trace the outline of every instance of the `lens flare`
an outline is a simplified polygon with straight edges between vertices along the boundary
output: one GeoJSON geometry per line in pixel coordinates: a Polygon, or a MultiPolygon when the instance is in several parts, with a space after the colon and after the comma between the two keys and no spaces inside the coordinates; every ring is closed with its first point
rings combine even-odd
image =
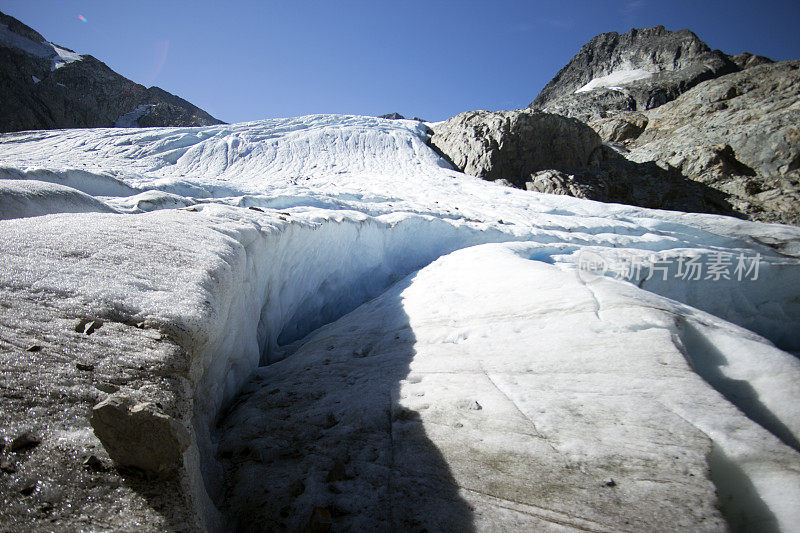
{"type": "Polygon", "coordinates": [[[88,21],[84,15],[80,14],[79,13],[78,18],[80,21],[85,23],[88,22],[88,21]]]}

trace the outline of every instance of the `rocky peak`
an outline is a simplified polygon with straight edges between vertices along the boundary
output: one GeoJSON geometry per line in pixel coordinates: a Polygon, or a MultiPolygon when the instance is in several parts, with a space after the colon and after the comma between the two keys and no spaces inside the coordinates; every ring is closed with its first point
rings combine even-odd
{"type": "Polygon", "coordinates": [[[670,31],[660,25],[651,28],[634,29],[624,34],[613,32],[600,34],[585,44],[571,60],[545,87],[530,106],[549,112],[564,114],[585,120],[602,118],[616,111],[639,111],[653,108],[672,100],[698,83],[742,69],[722,52],[712,49],[689,30],[670,31]]]}
{"type": "Polygon", "coordinates": [[[44,37],[33,29],[23,23],[15,18],[0,12],[0,24],[1,24],[7,27],[8,31],[22,37],[33,41],[37,43],[43,43],[46,41],[44,37]]]}
{"type": "Polygon", "coordinates": [[[120,75],[92,56],[78,54],[64,47],[49,42],[37,32],[13,17],[0,13],[0,102],[0,132],[39,129],[53,129],[83,127],[142,126],[198,126],[222,123],[196,106],[157,87],[147,88],[120,75]]]}

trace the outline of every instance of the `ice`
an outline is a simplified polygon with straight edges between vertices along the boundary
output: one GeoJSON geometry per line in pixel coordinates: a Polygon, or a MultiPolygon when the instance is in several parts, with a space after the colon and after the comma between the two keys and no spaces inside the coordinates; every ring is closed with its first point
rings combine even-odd
{"type": "MultiPolygon", "coordinates": [[[[37,317],[54,308],[62,319],[98,319],[107,323],[96,335],[113,346],[130,346],[134,329],[161,349],[112,351],[108,358],[142,370],[136,387],[125,385],[119,393],[165,404],[193,431],[181,474],[193,510],[213,527],[222,512],[270,520],[288,504],[292,520],[305,522],[315,505],[349,509],[341,526],[375,530],[388,508],[417,510],[396,514],[393,528],[443,528],[447,523],[486,529],[551,528],[558,524],[587,529],[656,529],[667,523],[695,530],[724,528],[724,521],[790,529],[797,521],[800,370],[794,354],[800,347],[800,229],[716,216],[659,211],[517,190],[457,173],[428,147],[426,124],[335,114],[195,128],[105,129],[12,133],[0,137],[0,290],[21,316],[37,317]],[[715,254],[759,256],[759,279],[616,278],[613,270],[588,278],[580,263],[589,252],[611,265],[626,257],[675,261],[689,255],[707,264],[715,254]],[[301,497],[290,500],[297,479],[306,485],[301,497]],[[256,496],[265,482],[273,491],[266,501],[256,496]],[[334,462],[350,454],[344,475],[334,462]],[[254,457],[229,461],[246,448],[254,457]]],[[[47,333],[58,343],[74,343],[74,334],[47,333]]],[[[31,331],[61,324],[32,318],[31,331]]]]}
{"type": "Polygon", "coordinates": [[[0,219],[8,219],[38,216],[55,213],[83,213],[87,212],[110,213],[116,211],[106,204],[88,195],[71,188],[45,182],[33,180],[0,180],[0,219]]]}
{"type": "Polygon", "coordinates": [[[652,77],[653,73],[649,71],[641,69],[623,69],[616,70],[607,75],[595,78],[576,90],[575,93],[588,92],[595,89],[605,87],[612,89],[621,89],[618,86],[624,85],[639,80],[645,79],[652,77]]]}
{"type": "Polygon", "coordinates": [[[136,108],[124,114],[117,118],[113,125],[115,127],[129,128],[132,127],[138,127],[137,121],[148,113],[153,106],[153,104],[143,104],[136,107],[136,108]]]}

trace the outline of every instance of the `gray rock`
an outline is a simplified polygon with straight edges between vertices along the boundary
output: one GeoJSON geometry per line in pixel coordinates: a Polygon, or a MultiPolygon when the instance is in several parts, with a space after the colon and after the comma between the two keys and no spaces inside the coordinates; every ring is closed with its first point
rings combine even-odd
{"type": "Polygon", "coordinates": [[[463,113],[435,126],[430,144],[448,159],[454,167],[468,174],[490,180],[505,179],[522,189],[532,173],[547,169],[554,169],[566,171],[587,166],[593,153],[601,146],[600,137],[589,127],[577,120],[530,110],[510,111],[475,111],[463,113]]]}
{"type": "Polygon", "coordinates": [[[647,117],[640,113],[632,113],[631,112],[618,114],[612,117],[602,118],[590,121],[589,124],[599,134],[603,141],[612,142],[620,142],[624,143],[636,139],[644,130],[648,122],[647,117]]]}
{"type": "Polygon", "coordinates": [[[630,158],[636,162],[655,161],[675,168],[686,176],[723,192],[749,218],[771,222],[800,223],[800,135],[797,128],[800,123],[800,109],[797,105],[800,94],[800,60],[763,64],[700,84],[672,102],[646,113],[648,122],[644,131],[630,146],[630,158]]]}
{"type": "Polygon", "coordinates": [[[160,411],[153,403],[137,403],[131,398],[121,394],[113,394],[93,408],[90,422],[95,434],[100,440],[115,464],[120,467],[132,467],[151,474],[161,474],[171,471],[177,466],[190,441],[189,430],[178,421],[160,411]]]}
{"type": "Polygon", "coordinates": [[[737,65],[741,70],[764,64],[773,63],[773,60],[764,56],[752,54],[745,52],[740,54],[729,56],[729,59],[737,65]]]}

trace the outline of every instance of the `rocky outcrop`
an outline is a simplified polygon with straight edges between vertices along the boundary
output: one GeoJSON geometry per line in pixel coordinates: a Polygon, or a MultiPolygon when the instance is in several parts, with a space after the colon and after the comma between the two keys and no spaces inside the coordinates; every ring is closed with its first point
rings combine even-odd
{"type": "Polygon", "coordinates": [[[81,55],[47,41],[40,34],[12,17],[0,13],[0,99],[4,103],[0,108],[0,132],[27,130],[83,127],[140,126],[196,126],[222,123],[196,106],[158,87],[147,88],[116,73],[103,63],[89,55],[81,55]],[[129,122],[118,124],[120,118],[138,109],[143,110],[129,122]]]}
{"type": "Polygon", "coordinates": [[[763,63],[740,72],[703,83],[672,102],[646,113],[648,125],[631,144],[629,158],[635,161],[658,161],[662,166],[675,168],[684,175],[719,190],[729,196],[738,209],[751,218],[773,222],[800,223],[800,83],[800,61],[763,63]]]}
{"type": "Polygon", "coordinates": [[[637,163],[629,160],[615,150],[604,147],[596,156],[594,164],[568,173],[552,170],[546,170],[532,174],[525,186],[527,190],[553,194],[560,194],[610,203],[618,203],[650,208],[728,215],[740,215],[727,200],[726,195],[708,186],[689,179],[673,168],[662,168],[653,162],[637,163]]]}
{"type": "Polygon", "coordinates": [[[729,59],[737,65],[741,70],[764,64],[768,64],[774,61],[764,56],[756,55],[746,52],[728,57],[729,59]]]}
{"type": "Polygon", "coordinates": [[[690,30],[668,31],[662,25],[645,29],[634,29],[622,35],[615,32],[600,34],[584,45],[578,53],[545,87],[529,107],[545,111],[579,118],[585,121],[604,117],[616,111],[639,111],[657,107],[671,100],[699,83],[741,69],[727,55],[717,50],[712,50],[690,30]]]}
{"type": "Polygon", "coordinates": [[[430,145],[445,156],[454,167],[465,173],[489,180],[503,179],[522,189],[533,173],[547,169],[567,171],[588,166],[592,155],[601,147],[600,137],[589,127],[577,120],[529,110],[495,112],[485,111],[475,111],[463,113],[434,126],[430,145]]]}

